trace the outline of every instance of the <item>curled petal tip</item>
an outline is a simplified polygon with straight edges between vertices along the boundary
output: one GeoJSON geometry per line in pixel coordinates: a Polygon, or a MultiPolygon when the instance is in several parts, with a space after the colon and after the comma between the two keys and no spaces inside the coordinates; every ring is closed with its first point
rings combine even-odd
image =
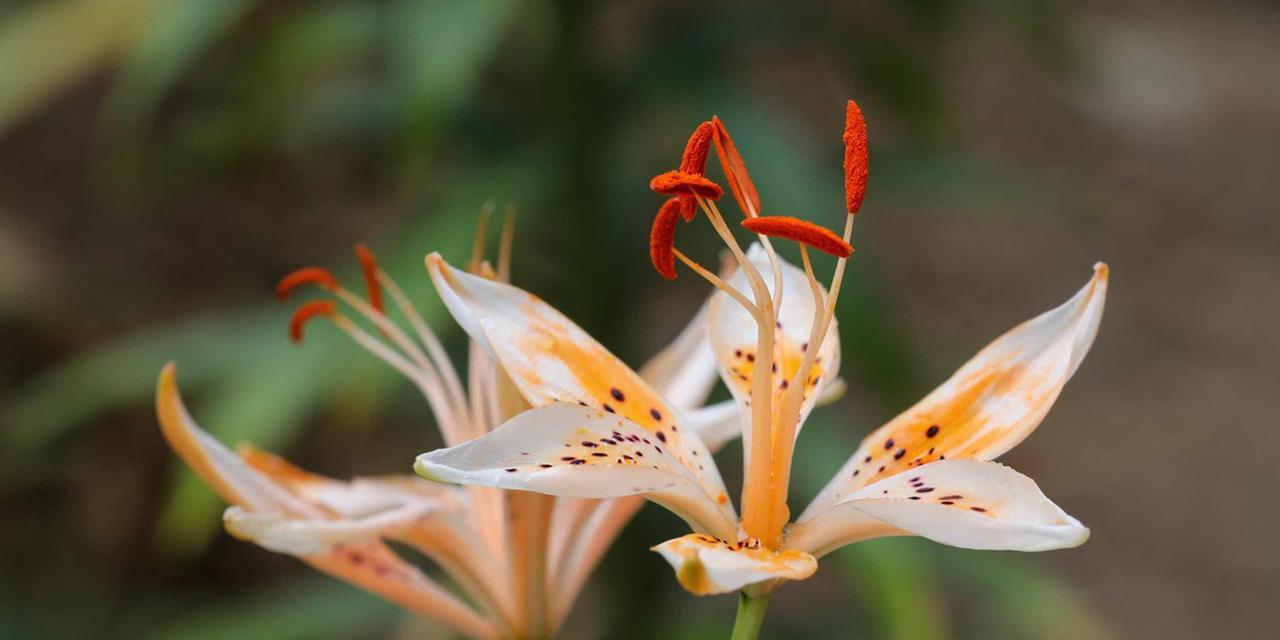
{"type": "Polygon", "coordinates": [[[1102,261],[1099,261],[1094,264],[1093,268],[1095,273],[1095,277],[1105,282],[1109,280],[1109,268],[1108,264],[1102,261]]]}

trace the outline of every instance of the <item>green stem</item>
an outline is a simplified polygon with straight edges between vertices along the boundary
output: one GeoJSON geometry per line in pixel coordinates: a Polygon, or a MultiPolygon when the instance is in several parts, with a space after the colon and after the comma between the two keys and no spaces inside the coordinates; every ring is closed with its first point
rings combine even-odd
{"type": "Polygon", "coordinates": [[[769,596],[751,597],[744,592],[740,594],[738,611],[731,637],[732,640],[754,640],[759,637],[759,632],[765,616],[769,596]]]}

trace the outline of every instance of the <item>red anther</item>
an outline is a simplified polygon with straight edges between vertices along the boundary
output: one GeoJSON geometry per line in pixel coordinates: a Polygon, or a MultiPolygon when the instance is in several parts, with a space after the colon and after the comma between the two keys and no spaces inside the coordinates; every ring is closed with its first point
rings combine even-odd
{"type": "Polygon", "coordinates": [[[685,222],[691,222],[697,214],[698,208],[696,199],[693,196],[687,195],[678,196],[679,202],[679,211],[681,216],[685,222]]]}
{"type": "Polygon", "coordinates": [[[283,277],[277,285],[276,294],[280,301],[286,301],[293,290],[300,286],[307,284],[314,284],[326,290],[332,290],[338,286],[338,281],[328,270],[318,267],[307,267],[292,272],[283,277]]]}
{"type": "Polygon", "coordinates": [[[723,189],[715,183],[703,176],[688,173],[677,170],[673,170],[659,175],[652,179],[650,185],[652,190],[665,195],[688,195],[692,193],[705,198],[713,200],[719,199],[723,194],[723,189]]]}
{"type": "Polygon", "coordinates": [[[840,258],[848,257],[852,252],[852,247],[839,236],[830,230],[808,221],[788,216],[766,216],[747,219],[742,222],[743,226],[753,232],[769,236],[785,238],[796,241],[840,258]]]}
{"type": "Polygon", "coordinates": [[[714,116],[711,122],[715,128],[713,139],[717,153],[728,180],[730,189],[744,214],[749,217],[753,217],[753,210],[757,216],[761,209],[760,198],[743,161],[722,121],[714,116]]]}
{"type": "Polygon", "coordinates": [[[294,313],[290,322],[290,335],[293,342],[300,343],[303,338],[303,326],[312,318],[323,315],[327,316],[336,313],[336,306],[332,300],[314,300],[301,305],[294,313]]]}
{"type": "Polygon", "coordinates": [[[377,275],[378,267],[372,252],[362,243],[355,246],[355,253],[361,265],[366,285],[368,300],[371,306],[380,312],[384,312],[382,297],[377,275]]]}
{"type": "Polygon", "coordinates": [[[852,99],[847,102],[846,122],[843,137],[845,146],[844,165],[847,212],[851,215],[856,214],[861,207],[867,186],[869,168],[868,145],[866,124],[859,106],[852,99]]]}
{"type": "Polygon", "coordinates": [[[680,168],[682,172],[699,175],[705,174],[707,160],[711,145],[714,132],[714,125],[708,121],[700,124],[690,138],[683,153],[680,168]]]}
{"type": "Polygon", "coordinates": [[[668,279],[675,279],[677,276],[674,265],[675,259],[673,249],[675,230],[681,207],[680,198],[670,198],[664,203],[655,217],[651,231],[650,243],[651,261],[659,274],[668,279]]]}

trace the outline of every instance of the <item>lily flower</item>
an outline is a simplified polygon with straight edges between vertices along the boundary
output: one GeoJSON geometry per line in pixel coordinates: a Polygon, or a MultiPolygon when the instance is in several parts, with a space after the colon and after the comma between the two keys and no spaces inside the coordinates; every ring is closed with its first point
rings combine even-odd
{"type": "MultiPolygon", "coordinates": [[[[412,475],[336,480],[308,473],[273,455],[243,445],[236,454],[200,428],[185,409],[178,390],[173,363],[160,372],[156,403],[163,434],[184,462],[230,504],[223,521],[230,534],[273,551],[293,555],[317,569],[383,597],[412,612],[436,619],[470,638],[532,638],[554,636],[593,569],[621,529],[644,503],[639,496],[606,501],[587,501],[481,487],[447,487],[412,475]],[[430,558],[457,588],[444,586],[403,558],[387,542],[404,545],[430,558]]],[[[343,286],[327,270],[311,267],[286,275],[277,291],[283,301],[299,286],[314,285],[332,296],[300,305],[289,326],[294,341],[301,341],[307,321],[324,318],[411,380],[422,391],[448,445],[456,446],[479,436],[531,406],[484,350],[472,344],[465,387],[441,344],[397,284],[377,265],[368,249],[356,247],[368,288],[365,299],[343,286]],[[410,328],[392,322],[384,308],[384,295],[410,328]],[[337,302],[344,303],[355,315],[341,314],[337,302]]],[[[714,362],[701,316],[642,370],[649,379],[669,383],[663,388],[680,408],[695,413],[708,438],[720,444],[736,436],[731,413],[725,406],[700,408],[715,381],[714,362]]],[[[479,259],[481,230],[467,276],[497,286],[509,278],[511,227],[508,223],[497,268],[479,259]]]]}
{"type": "Polygon", "coordinates": [[[794,217],[762,216],[760,198],[721,120],[708,123],[731,190],[758,242],[744,251],[713,199],[720,195],[697,167],[682,166],[655,179],[651,187],[671,197],[658,213],[651,239],[651,256],[660,274],[673,278],[675,257],[717,287],[704,313],[718,371],[732,395],[744,444],[744,480],[739,517],[709,451],[687,413],[664,398],[660,388],[622,366],[580,329],[516,289],[457,270],[432,254],[427,266],[446,305],[475,341],[491,352],[535,407],[478,439],[418,456],[418,474],[436,480],[587,498],[642,496],[669,509],[688,524],[694,532],[653,547],[673,566],[680,584],[696,595],[743,592],[736,637],[755,637],[767,595],[783,581],[806,579],[816,571],[818,558],[843,545],[879,537],[913,535],[962,548],[1040,551],[1078,546],[1088,538],[1088,529],[1045,497],[1033,480],[993,460],[1027,437],[1038,426],[1092,344],[1103,310],[1109,270],[1100,262],[1085,287],[1060,306],[1020,324],[987,346],[924,399],[866,437],[822,492],[791,522],[787,499],[794,443],[814,403],[835,385],[841,357],[834,310],[848,256],[852,222],[861,206],[867,179],[866,127],[857,104],[848,102],[845,131],[846,220],[842,235],[794,217]],[[673,247],[674,230],[687,198],[694,201],[724,242],[737,267],[728,277],[716,275],[673,247]],[[814,277],[809,248],[831,253],[838,258],[829,288],[814,277]],[[804,269],[787,264],[771,249],[771,238],[798,241],[804,269]]]}

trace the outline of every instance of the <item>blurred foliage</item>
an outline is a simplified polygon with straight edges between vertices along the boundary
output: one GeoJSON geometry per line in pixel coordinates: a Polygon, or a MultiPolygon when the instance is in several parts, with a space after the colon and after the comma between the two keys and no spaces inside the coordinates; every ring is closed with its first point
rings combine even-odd
{"type": "MultiPolygon", "coordinates": [[[[485,202],[520,203],[517,282],[541,293],[634,363],[659,339],[644,337],[650,299],[676,319],[691,311],[700,289],[682,279],[683,301],[655,288],[642,242],[655,201],[642,187],[647,176],[669,163],[685,132],[703,114],[718,112],[730,123],[766,198],[805,211],[835,211],[839,198],[838,106],[849,93],[876,112],[875,184],[867,208],[922,201],[958,202],[989,211],[1010,210],[1044,186],[1010,167],[990,167],[957,146],[942,91],[948,35],[974,20],[990,19],[1041,64],[1070,69],[1069,39],[1054,3],[993,0],[965,8],[933,0],[738,6],[487,0],[286,1],[282,0],[49,0],[0,8],[0,137],[38,120],[72,90],[93,116],[85,185],[87,209],[71,221],[129,228],[172,217],[210,196],[243,226],[288,237],[287,224],[328,201],[366,203],[332,220],[374,212],[364,229],[434,328],[453,330],[421,275],[421,255],[433,249],[457,259],[466,252],[479,208],[485,202]],[[821,60],[832,79],[822,101],[823,126],[811,132],[776,74],[806,60],[821,60]]],[[[18,379],[2,398],[0,460],[12,510],[30,521],[5,536],[4,556],[31,573],[6,572],[0,588],[0,637],[240,638],[380,637],[393,632],[395,613],[388,605],[220,536],[217,498],[165,454],[145,416],[159,366],[173,359],[201,423],[222,440],[289,452],[306,444],[306,423],[368,410],[393,415],[405,385],[332,332],[314,331],[302,350],[284,340],[284,310],[268,308],[262,303],[229,302],[225,293],[196,312],[173,314],[162,299],[125,295],[119,305],[140,304],[156,318],[147,326],[116,326],[90,340],[68,338],[8,366],[18,379]],[[102,441],[103,431],[136,426],[153,455],[117,461],[159,484],[129,531],[151,532],[114,562],[77,563],[98,546],[66,528],[67,508],[47,506],[80,472],[61,462],[102,441]],[[37,563],[52,543],[69,549],[66,562],[37,563]]],[[[850,604],[833,613],[776,610],[767,624],[776,631],[809,637],[1091,637],[1101,626],[1068,585],[1019,558],[962,553],[912,541],[881,541],[842,551],[823,566],[823,583],[850,604]]],[[[717,637],[732,616],[732,603],[687,598],[645,548],[672,528],[662,514],[645,513],[612,552],[589,597],[595,606],[574,619],[608,637],[717,637]],[[637,599],[681,616],[635,616],[637,599]]],[[[850,274],[840,309],[848,375],[886,414],[905,406],[926,388],[869,253],[850,274]]],[[[872,422],[852,432],[827,410],[802,437],[796,493],[811,496],[872,422]]],[[[42,307],[6,306],[6,323],[40,327],[42,307]]],[[[258,241],[247,233],[241,244],[214,249],[253,256],[258,241]]],[[[253,281],[267,281],[282,265],[256,263],[253,281]]],[[[712,241],[689,233],[690,248],[705,255],[712,241]]],[[[343,236],[319,242],[330,248],[363,239],[343,236]]],[[[76,274],[93,282],[95,265],[84,263],[76,274]]]]}

